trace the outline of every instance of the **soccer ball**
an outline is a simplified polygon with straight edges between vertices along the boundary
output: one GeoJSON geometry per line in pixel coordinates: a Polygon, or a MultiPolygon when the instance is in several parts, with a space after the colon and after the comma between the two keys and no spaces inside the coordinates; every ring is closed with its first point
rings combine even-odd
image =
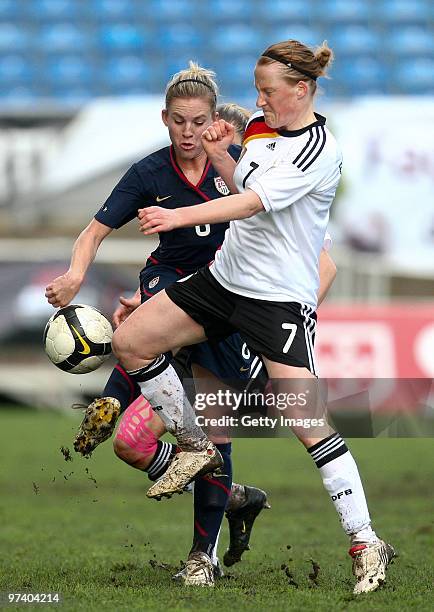
{"type": "Polygon", "coordinates": [[[84,374],[95,370],[111,355],[111,342],[113,331],[110,322],[95,308],[87,305],[75,304],[59,309],[48,321],[43,334],[43,340],[45,351],[52,363],[64,371],[75,374],[84,374]]]}

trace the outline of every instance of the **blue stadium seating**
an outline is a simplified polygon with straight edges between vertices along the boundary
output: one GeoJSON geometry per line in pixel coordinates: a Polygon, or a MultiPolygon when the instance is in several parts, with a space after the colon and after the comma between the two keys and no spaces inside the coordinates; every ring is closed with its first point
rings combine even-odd
{"type": "Polygon", "coordinates": [[[19,26],[12,23],[0,23],[0,53],[7,53],[23,51],[30,47],[31,37],[29,31],[19,26]]]}
{"type": "Polygon", "coordinates": [[[93,0],[92,10],[99,21],[109,21],[113,20],[128,21],[134,22],[136,14],[136,7],[133,2],[122,0],[93,0]]]}
{"type": "Polygon", "coordinates": [[[274,0],[271,5],[267,2],[260,2],[259,6],[257,10],[260,17],[261,21],[268,22],[282,23],[282,21],[287,20],[291,22],[305,22],[314,15],[314,6],[304,0],[274,0]]]}
{"type": "Polygon", "coordinates": [[[371,16],[371,8],[369,4],[366,0],[325,0],[321,2],[320,9],[321,15],[317,16],[322,20],[343,23],[356,23],[360,21],[367,21],[371,16]]]}
{"type": "Polygon", "coordinates": [[[149,32],[142,27],[127,23],[106,25],[101,28],[99,40],[103,48],[110,51],[141,50],[145,47],[145,43],[149,38],[149,32]]]}
{"type": "Polygon", "coordinates": [[[274,42],[292,39],[304,42],[305,44],[313,46],[320,44],[323,40],[324,36],[320,29],[304,25],[292,24],[288,24],[290,25],[274,28],[268,40],[267,46],[274,42]]]}
{"type": "Polygon", "coordinates": [[[212,21],[229,20],[237,20],[245,22],[255,17],[254,13],[255,13],[254,9],[245,10],[249,8],[246,4],[245,0],[208,0],[207,5],[207,13],[212,21]]]}
{"type": "Polygon", "coordinates": [[[385,41],[385,46],[391,54],[399,55],[409,55],[414,54],[418,55],[427,54],[434,54],[434,38],[430,30],[424,27],[413,26],[403,27],[400,26],[389,33],[385,41]]]}
{"type": "Polygon", "coordinates": [[[373,12],[376,19],[381,19],[387,22],[418,23],[427,23],[432,22],[434,10],[431,0],[383,0],[376,4],[373,12]]]}
{"type": "Polygon", "coordinates": [[[7,21],[18,20],[22,17],[22,13],[20,10],[21,7],[18,4],[16,0],[0,0],[0,18],[7,21]]]}
{"type": "Polygon", "coordinates": [[[197,28],[192,25],[184,23],[176,23],[174,24],[165,26],[160,28],[157,32],[157,36],[153,36],[153,43],[157,49],[160,48],[167,54],[178,55],[186,49],[192,51],[197,49],[206,43],[202,32],[197,28]]]}
{"type": "Polygon", "coordinates": [[[167,23],[172,20],[181,21],[188,23],[196,22],[196,26],[199,27],[202,20],[197,18],[202,16],[201,3],[189,0],[139,0],[137,7],[138,14],[159,22],[167,23]]]}
{"type": "Polygon", "coordinates": [[[55,54],[61,52],[70,52],[74,53],[78,50],[85,52],[93,46],[93,37],[89,31],[83,27],[79,27],[71,23],[63,22],[56,23],[43,27],[37,37],[37,42],[38,48],[47,53],[55,54]]]}
{"type": "Polygon", "coordinates": [[[363,54],[367,55],[376,53],[380,48],[381,38],[379,33],[371,27],[356,25],[351,25],[347,26],[342,26],[334,28],[331,34],[327,37],[330,45],[336,52],[337,55],[345,56],[351,54],[363,54]]]}
{"type": "Polygon", "coordinates": [[[257,59],[257,56],[253,55],[243,55],[233,58],[229,63],[225,60],[216,62],[214,66],[217,73],[218,80],[221,85],[222,93],[225,94],[229,86],[231,89],[235,86],[238,91],[244,89],[249,89],[251,94],[255,95],[253,72],[257,59]]]}
{"type": "Polygon", "coordinates": [[[28,61],[24,56],[12,55],[7,55],[3,56],[0,56],[0,81],[3,85],[20,84],[26,84],[32,80],[33,75],[31,67],[28,61]]]}
{"type": "Polygon", "coordinates": [[[242,23],[235,23],[227,26],[219,26],[214,30],[210,30],[210,44],[213,50],[222,54],[229,54],[233,56],[240,53],[245,53],[258,52],[262,51],[264,47],[268,45],[267,40],[261,31],[248,26],[242,23]]]}
{"type": "Polygon", "coordinates": [[[11,100],[15,94],[20,104],[31,98],[54,97],[68,104],[97,95],[119,95],[149,92],[161,93],[168,78],[176,72],[187,67],[189,58],[216,70],[226,99],[253,99],[255,94],[251,69],[259,53],[272,43],[293,38],[314,46],[326,39],[337,54],[331,74],[333,81],[322,85],[330,96],[376,93],[432,93],[434,50],[433,30],[434,0],[268,0],[210,0],[203,2],[196,0],[0,0],[0,100],[11,100]]]}
{"type": "Polygon", "coordinates": [[[116,89],[120,87],[140,87],[146,84],[148,86],[153,77],[152,69],[145,62],[141,56],[128,55],[127,56],[117,57],[109,60],[104,66],[100,75],[109,86],[116,89]]]}
{"type": "Polygon", "coordinates": [[[332,69],[331,74],[333,81],[330,89],[334,89],[334,81],[338,80],[341,85],[344,92],[349,95],[358,95],[387,93],[388,82],[387,78],[388,76],[387,71],[383,63],[374,58],[364,57],[357,57],[340,61],[338,59],[332,69]]]}
{"type": "Polygon", "coordinates": [[[45,23],[51,21],[67,21],[78,17],[85,18],[89,17],[89,13],[87,9],[90,3],[85,0],[30,0],[32,1],[23,2],[19,8],[25,17],[45,23]]]}
{"type": "Polygon", "coordinates": [[[75,56],[67,56],[63,57],[57,57],[50,60],[47,65],[47,71],[44,71],[48,81],[58,84],[59,87],[63,87],[80,85],[87,87],[89,83],[94,81],[97,71],[93,69],[93,64],[89,62],[86,58],[75,56]]]}
{"type": "Polygon", "coordinates": [[[397,93],[403,93],[410,92],[413,94],[427,94],[434,95],[434,58],[413,58],[409,61],[398,62],[393,73],[393,79],[394,91],[397,93]]]}

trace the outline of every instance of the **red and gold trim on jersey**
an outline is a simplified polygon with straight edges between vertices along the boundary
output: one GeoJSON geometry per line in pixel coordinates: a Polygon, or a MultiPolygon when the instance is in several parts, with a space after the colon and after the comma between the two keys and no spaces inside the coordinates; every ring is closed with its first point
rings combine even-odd
{"type": "Polygon", "coordinates": [[[265,122],[263,117],[257,117],[250,122],[246,130],[244,135],[243,146],[246,146],[247,143],[255,139],[262,138],[275,138],[279,136],[278,132],[275,131],[275,129],[269,127],[265,122]]]}

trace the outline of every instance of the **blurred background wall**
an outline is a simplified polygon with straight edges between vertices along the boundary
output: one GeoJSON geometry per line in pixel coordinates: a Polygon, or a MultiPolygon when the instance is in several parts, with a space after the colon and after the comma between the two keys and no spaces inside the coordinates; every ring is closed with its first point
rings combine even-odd
{"type": "MultiPolygon", "coordinates": [[[[320,312],[317,354],[323,376],[434,377],[434,153],[433,149],[434,89],[434,4],[428,0],[117,0],[0,0],[0,343],[0,394],[4,401],[14,400],[65,407],[76,398],[97,393],[106,372],[77,377],[55,370],[42,354],[40,341],[44,324],[52,312],[43,295],[46,283],[66,269],[74,238],[91,218],[129,165],[168,142],[160,117],[166,81],[192,59],[217,72],[222,101],[235,101],[253,110],[256,102],[252,74],[256,58],[268,44],[293,37],[315,46],[326,38],[336,54],[330,80],[323,80],[318,105],[341,143],[344,155],[343,178],[330,223],[338,275],[330,296],[320,312]]],[[[120,293],[135,290],[137,274],[154,243],[139,235],[134,223],[112,235],[105,243],[76,302],[95,304],[110,316],[120,293]]]]}

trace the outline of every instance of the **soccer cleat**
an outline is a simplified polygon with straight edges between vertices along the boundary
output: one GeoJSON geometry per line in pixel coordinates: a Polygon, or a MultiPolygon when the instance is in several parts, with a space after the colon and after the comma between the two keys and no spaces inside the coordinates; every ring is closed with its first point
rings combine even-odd
{"type": "MultiPolygon", "coordinates": [[[[224,576],[224,570],[218,558],[216,564],[213,563],[213,573],[214,581],[224,576]]],[[[187,574],[187,567],[186,565],[178,572],[172,576],[172,580],[175,581],[180,582],[186,578],[187,574]]]]}
{"type": "Polygon", "coordinates": [[[185,586],[201,586],[214,587],[214,566],[209,556],[203,552],[197,551],[190,554],[187,560],[185,568],[185,574],[182,578],[185,586]]]}
{"type": "Polygon", "coordinates": [[[161,479],[154,483],[147,492],[147,497],[159,500],[163,497],[170,497],[175,493],[183,493],[185,487],[197,477],[215,470],[223,465],[223,460],[221,454],[212,442],[208,442],[206,448],[202,451],[194,451],[190,452],[182,451],[176,454],[161,479]]]}
{"type": "Polygon", "coordinates": [[[271,507],[268,502],[266,492],[254,487],[244,486],[245,494],[245,499],[239,506],[226,512],[226,516],[229,524],[230,538],[229,548],[225,553],[223,559],[224,565],[229,567],[241,560],[242,555],[245,551],[250,549],[249,544],[251,534],[254,522],[261,511],[271,507]]]}
{"type": "Polygon", "coordinates": [[[379,542],[356,545],[349,549],[349,553],[353,561],[352,565],[353,573],[357,580],[353,593],[356,594],[367,593],[375,590],[385,582],[386,578],[386,569],[396,555],[392,546],[379,539],[379,542]]]}
{"type": "Polygon", "coordinates": [[[108,439],[112,434],[120,413],[120,403],[117,399],[110,397],[104,397],[93,401],[87,408],[83,419],[73,444],[75,451],[85,457],[89,457],[98,445],[108,439]]]}

